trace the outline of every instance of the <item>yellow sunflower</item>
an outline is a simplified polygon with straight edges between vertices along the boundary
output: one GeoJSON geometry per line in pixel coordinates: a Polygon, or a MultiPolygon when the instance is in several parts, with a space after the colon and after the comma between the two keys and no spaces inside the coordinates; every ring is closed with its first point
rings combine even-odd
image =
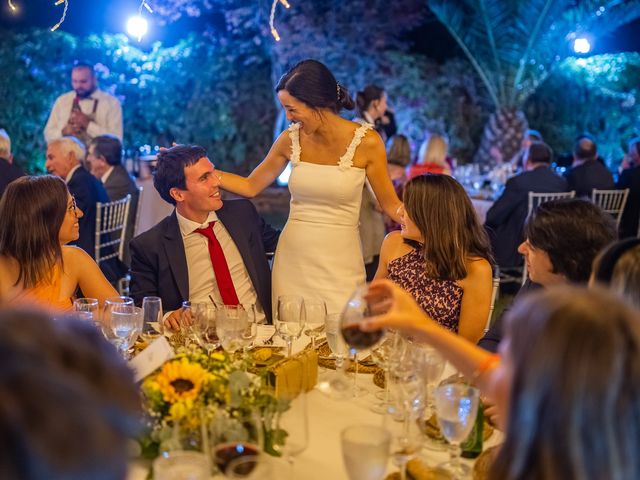
{"type": "Polygon", "coordinates": [[[185,358],[181,359],[183,360],[166,363],[156,377],[156,381],[165,401],[173,404],[180,401],[195,400],[200,392],[203,383],[208,379],[209,375],[207,371],[197,364],[191,363],[185,358]]]}

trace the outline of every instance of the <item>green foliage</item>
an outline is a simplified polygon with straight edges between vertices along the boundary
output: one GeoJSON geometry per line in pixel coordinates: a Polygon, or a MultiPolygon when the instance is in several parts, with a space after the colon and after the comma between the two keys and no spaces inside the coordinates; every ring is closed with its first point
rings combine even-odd
{"type": "Polygon", "coordinates": [[[246,171],[261,159],[269,146],[273,119],[275,114],[270,77],[270,66],[264,57],[248,54],[229,43],[213,42],[192,35],[168,49],[156,44],[150,52],[144,52],[131,45],[126,37],[119,35],[92,36],[82,40],[64,33],[36,30],[26,34],[0,33],[0,65],[5,73],[0,80],[0,92],[5,100],[0,115],[0,122],[11,135],[15,157],[29,172],[42,172],[46,147],[42,133],[52,105],[57,96],[70,89],[69,71],[74,59],[82,59],[96,64],[101,88],[119,97],[123,105],[125,148],[133,150],[145,144],[167,146],[172,142],[197,143],[207,148],[212,159],[224,168],[246,171]]]}
{"type": "Polygon", "coordinates": [[[556,71],[531,99],[527,104],[525,111],[532,127],[540,130],[547,142],[558,152],[570,152],[575,137],[581,132],[589,132],[595,135],[599,152],[611,167],[616,167],[626,149],[626,143],[633,137],[640,135],[640,54],[636,53],[601,55],[578,59],[570,57],[560,64],[556,71]]]}

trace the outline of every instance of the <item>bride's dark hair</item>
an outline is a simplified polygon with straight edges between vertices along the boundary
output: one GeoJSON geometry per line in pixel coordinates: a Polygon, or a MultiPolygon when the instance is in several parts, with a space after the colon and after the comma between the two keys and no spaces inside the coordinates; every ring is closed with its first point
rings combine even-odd
{"type": "Polygon", "coordinates": [[[338,83],[329,69],[323,64],[316,60],[308,59],[298,63],[280,78],[275,90],[277,92],[285,90],[294,97],[314,109],[325,108],[337,113],[342,109],[353,110],[355,105],[346,87],[338,83]]]}

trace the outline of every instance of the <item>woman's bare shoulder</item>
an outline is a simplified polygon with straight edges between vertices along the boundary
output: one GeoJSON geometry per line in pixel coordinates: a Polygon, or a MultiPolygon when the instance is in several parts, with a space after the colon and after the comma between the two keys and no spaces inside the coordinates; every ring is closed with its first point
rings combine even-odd
{"type": "Polygon", "coordinates": [[[490,263],[484,258],[478,257],[470,257],[466,260],[467,274],[469,276],[473,276],[477,277],[484,276],[492,277],[492,267],[490,263]]]}
{"type": "MultiPolygon", "coordinates": [[[[94,260],[82,249],[76,246],[63,245],[61,250],[62,254],[63,261],[66,263],[70,261],[72,267],[81,267],[87,263],[85,262],[90,262],[94,260]]],[[[65,268],[67,266],[65,263],[65,268]]]]}

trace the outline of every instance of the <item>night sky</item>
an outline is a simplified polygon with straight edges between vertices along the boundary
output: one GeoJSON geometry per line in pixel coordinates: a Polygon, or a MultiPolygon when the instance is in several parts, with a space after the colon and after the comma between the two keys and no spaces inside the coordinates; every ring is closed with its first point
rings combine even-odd
{"type": "MultiPolygon", "coordinates": [[[[70,0],[67,17],[60,29],[77,35],[86,35],[105,31],[111,33],[124,33],[127,19],[136,14],[139,7],[139,0],[70,0]]],[[[54,0],[13,0],[20,10],[18,15],[12,14],[5,0],[0,0],[0,21],[2,26],[20,30],[32,27],[49,28],[57,22],[63,9],[62,5],[54,7],[54,0]]],[[[431,16],[424,25],[409,35],[414,44],[413,51],[425,53],[441,62],[453,54],[462,55],[455,42],[449,35],[444,27],[431,16]]],[[[189,31],[199,31],[207,20],[206,16],[199,18],[183,18],[174,24],[160,25],[159,16],[143,12],[150,23],[150,30],[140,46],[145,47],[156,41],[161,41],[166,45],[171,45],[189,31]]],[[[597,38],[593,53],[612,53],[624,51],[640,51],[640,19],[625,26],[610,36],[597,38]]]]}

